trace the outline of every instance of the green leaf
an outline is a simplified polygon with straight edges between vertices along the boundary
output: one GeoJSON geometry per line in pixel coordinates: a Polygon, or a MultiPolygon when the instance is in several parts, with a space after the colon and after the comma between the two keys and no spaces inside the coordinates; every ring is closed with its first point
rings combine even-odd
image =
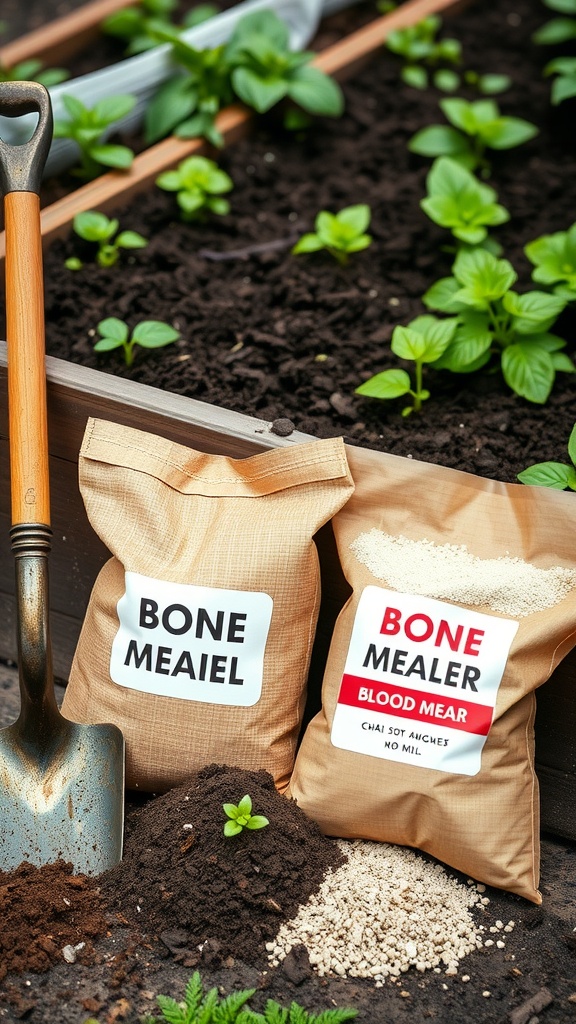
{"type": "Polygon", "coordinates": [[[167,136],[173,129],[187,118],[196,110],[198,101],[198,91],[186,76],[180,75],[169,80],[160,88],[147,105],[145,113],[145,138],[147,142],[151,143],[167,136]]]}
{"type": "Polygon", "coordinates": [[[568,488],[576,491],[576,472],[575,467],[553,461],[535,464],[518,474],[517,478],[521,482],[528,485],[544,486],[555,489],[564,490],[568,488]]]}
{"type": "Polygon", "coordinates": [[[533,41],[540,45],[555,45],[576,38],[576,21],[568,18],[555,18],[546,23],[533,34],[533,41]]]}
{"type": "Polygon", "coordinates": [[[482,126],[480,134],[482,138],[490,148],[498,150],[510,149],[530,140],[539,133],[539,129],[531,123],[522,119],[513,117],[501,117],[493,122],[482,126]]]}
{"type": "Polygon", "coordinates": [[[242,826],[237,823],[237,821],[229,820],[225,822],[223,830],[225,836],[230,837],[238,834],[242,832],[242,826]]]}
{"type": "Polygon", "coordinates": [[[111,336],[106,336],[94,344],[94,350],[98,352],[110,351],[122,347],[123,342],[111,336]]]}
{"type": "Polygon", "coordinates": [[[442,356],[434,365],[439,369],[447,369],[453,372],[473,372],[490,359],[493,336],[488,327],[488,319],[485,315],[476,313],[469,313],[464,322],[460,323],[450,344],[442,356]]]}
{"type": "Polygon", "coordinates": [[[341,209],[336,215],[336,219],[340,225],[344,225],[350,228],[356,235],[365,232],[370,223],[371,215],[370,205],[364,204],[358,204],[341,209]]]}
{"type": "Polygon", "coordinates": [[[507,384],[514,392],[532,402],[543,405],[548,399],[554,380],[555,373],[550,354],[536,345],[531,345],[527,340],[507,346],[502,353],[502,371],[507,384]]]}
{"type": "Polygon", "coordinates": [[[231,803],[225,803],[222,805],[224,811],[229,818],[235,820],[238,815],[238,806],[231,803]]]}
{"type": "Polygon", "coordinates": [[[558,105],[565,100],[576,96],[576,73],[572,76],[561,76],[554,81],[552,86],[551,99],[553,105],[558,105]]]}
{"type": "Polygon", "coordinates": [[[416,317],[407,327],[399,326],[395,327],[392,337],[391,347],[393,352],[401,358],[418,360],[426,363],[433,362],[440,358],[453,338],[458,324],[458,318],[440,319],[430,315],[416,317]]]}
{"type": "Polygon", "coordinates": [[[251,69],[243,67],[234,68],[231,78],[233,87],[239,98],[260,113],[267,111],[287,95],[288,91],[288,83],[283,78],[262,78],[251,69]]]}
{"type": "Polygon", "coordinates": [[[309,113],[322,116],[340,117],[344,109],[344,99],[342,91],[337,82],[315,67],[307,66],[298,69],[289,83],[288,94],[292,100],[309,113]]]}
{"type": "Polygon", "coordinates": [[[252,815],[249,819],[246,826],[250,830],[257,830],[263,828],[269,824],[269,820],[265,816],[261,815],[252,815]]]}
{"type": "Polygon", "coordinates": [[[484,249],[476,249],[469,251],[460,251],[453,266],[453,275],[462,287],[455,295],[455,299],[481,310],[486,309],[489,303],[501,298],[517,279],[517,275],[508,261],[497,258],[484,249]]]}
{"type": "Polygon", "coordinates": [[[468,305],[455,300],[454,296],[459,292],[460,286],[455,277],[448,277],[439,280],[432,285],[426,292],[423,297],[423,303],[430,309],[453,314],[468,310],[468,305]]]}
{"type": "Polygon", "coordinates": [[[123,231],[116,237],[116,245],[125,249],[137,249],[145,247],[148,245],[148,240],[138,233],[131,231],[123,231]]]}
{"type": "Polygon", "coordinates": [[[454,126],[469,135],[477,135],[480,126],[497,118],[499,114],[497,105],[492,100],[482,100],[471,103],[461,98],[447,98],[440,101],[440,106],[447,119],[454,126]]]}
{"type": "Polygon", "coordinates": [[[430,125],[417,132],[408,142],[408,149],[412,152],[426,157],[447,156],[461,156],[469,153],[469,145],[465,137],[453,127],[442,125],[430,125]]]}
{"type": "Polygon", "coordinates": [[[418,65],[405,65],[401,71],[401,78],[404,83],[409,86],[421,90],[427,89],[428,84],[428,74],[425,68],[418,65]]]}
{"type": "Polygon", "coordinates": [[[403,396],[411,392],[411,383],[408,373],[401,369],[390,369],[377,374],[355,389],[355,393],[367,397],[386,400],[403,396]]]}
{"type": "Polygon", "coordinates": [[[501,93],[509,89],[512,83],[512,79],[508,75],[502,74],[484,74],[479,77],[478,82],[478,88],[480,92],[486,95],[492,95],[501,93]]]}
{"type": "Polygon", "coordinates": [[[83,265],[82,261],[77,257],[70,257],[65,260],[65,267],[72,271],[77,271],[82,269],[83,265]]]}
{"type": "Polygon", "coordinates": [[[450,69],[440,69],[433,74],[433,82],[435,87],[444,92],[454,92],[460,87],[460,75],[456,72],[450,69]]]}
{"type": "Polygon", "coordinates": [[[324,243],[316,233],[307,233],[301,237],[291,250],[292,254],[298,254],[315,252],[325,248],[324,243]]]}
{"type": "Polygon", "coordinates": [[[128,325],[123,321],[114,317],[109,317],[99,322],[97,326],[98,333],[103,336],[116,339],[120,344],[124,344],[128,340],[129,332],[128,325]]]}
{"type": "Polygon", "coordinates": [[[118,221],[109,219],[105,214],[97,211],[85,211],[76,215],[73,220],[73,229],[80,237],[88,241],[97,242],[107,240],[114,235],[118,227],[118,221]]]}
{"type": "Polygon", "coordinates": [[[556,351],[551,353],[552,364],[556,372],[565,372],[572,373],[576,372],[576,367],[570,357],[565,353],[556,351]]]}
{"type": "Polygon", "coordinates": [[[136,97],[128,94],[106,97],[98,102],[93,109],[93,115],[96,123],[105,126],[115,123],[132,111],[136,103],[136,97]]]}
{"type": "Polygon", "coordinates": [[[134,157],[134,153],[130,148],[120,145],[104,144],[102,145],[92,146],[89,151],[89,155],[100,164],[118,169],[128,169],[132,164],[134,157]]]}
{"type": "Polygon", "coordinates": [[[576,467],[576,423],[571,432],[568,443],[568,452],[572,462],[576,467]]]}
{"type": "Polygon", "coordinates": [[[134,341],[144,348],[155,348],[162,347],[175,341],[179,336],[179,332],[169,325],[161,321],[151,320],[147,320],[138,324],[134,330],[132,337],[134,341]]]}
{"type": "Polygon", "coordinates": [[[245,815],[250,816],[252,809],[252,801],[250,796],[247,793],[239,802],[238,806],[238,810],[240,815],[245,815]]]}
{"type": "Polygon", "coordinates": [[[534,291],[521,295],[513,291],[509,291],[502,299],[504,309],[514,316],[513,325],[514,330],[521,334],[533,334],[537,332],[546,333],[566,306],[565,301],[557,296],[542,292],[534,291]]]}
{"type": "Polygon", "coordinates": [[[71,94],[66,94],[61,97],[63,105],[72,121],[81,124],[85,124],[88,113],[87,109],[81,101],[71,94]]]}

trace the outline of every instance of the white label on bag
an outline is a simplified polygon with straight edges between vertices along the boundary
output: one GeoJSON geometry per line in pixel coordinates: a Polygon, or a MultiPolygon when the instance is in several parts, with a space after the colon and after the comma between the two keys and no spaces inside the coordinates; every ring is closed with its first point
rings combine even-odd
{"type": "Polygon", "coordinates": [[[246,707],[258,703],[262,690],[264,653],[271,620],[273,601],[267,593],[229,590],[168,582],[132,572],[125,572],[125,593],[117,605],[120,626],[112,645],[110,675],[113,681],[122,686],[163,696],[216,704],[246,707]]]}
{"type": "Polygon", "coordinates": [[[482,750],[491,726],[498,691],[518,622],[489,615],[434,599],[369,586],[364,589],[358,605],[330,737],[335,747],[420,767],[473,776],[480,771],[482,750]]]}

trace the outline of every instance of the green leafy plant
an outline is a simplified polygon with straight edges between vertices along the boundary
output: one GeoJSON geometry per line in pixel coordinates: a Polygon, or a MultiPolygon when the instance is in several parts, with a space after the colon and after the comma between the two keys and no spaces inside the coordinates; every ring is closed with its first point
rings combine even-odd
{"type": "Polygon", "coordinates": [[[309,114],[336,117],[342,115],[344,104],[342,91],[333,79],[311,64],[314,54],[310,52],[294,52],[289,48],[289,27],[272,11],[265,10],[246,15],[239,21],[226,48],[226,57],[232,68],[231,79],[233,90],[241,100],[260,113],[266,112],[286,97],[309,114]]]}
{"type": "Polygon", "coordinates": [[[170,1024],[234,1024],[240,1022],[242,1009],[250,998],[254,995],[255,989],[248,989],[232,993],[221,1000],[218,989],[215,987],[205,992],[200,973],[194,972],[186,987],[184,1001],[178,1002],[173,998],[162,995],[157,995],[157,1003],[162,1013],[162,1019],[170,1024]]]}
{"type": "Polygon", "coordinates": [[[269,999],[262,1014],[249,1009],[243,1014],[239,1024],[344,1024],[348,1021],[354,1020],[357,1016],[357,1011],[350,1008],[335,1008],[324,1011],[318,1014],[307,1012],[298,1002],[292,1002],[289,1008],[283,1008],[276,1000],[269,999]]]}
{"type": "Polygon", "coordinates": [[[69,78],[69,71],[62,68],[44,68],[41,61],[30,59],[18,63],[10,68],[0,64],[0,82],[17,81],[36,81],[48,88],[64,81],[69,78]]]}
{"type": "Polygon", "coordinates": [[[238,805],[227,803],[223,804],[223,809],[228,818],[224,825],[224,835],[230,837],[239,834],[245,828],[252,830],[257,830],[269,825],[268,819],[262,815],[252,815],[252,800],[249,795],[245,795],[240,801],[238,805]]]}
{"type": "Polygon", "coordinates": [[[551,101],[553,105],[558,105],[565,100],[576,96],[576,57],[557,57],[548,63],[543,71],[546,76],[557,75],[552,84],[551,95],[551,101]]]}
{"type": "Polygon", "coordinates": [[[177,201],[182,211],[184,219],[197,219],[206,211],[220,215],[226,214],[230,207],[228,201],[222,198],[222,194],[230,191],[233,187],[232,179],[211,160],[200,156],[192,156],[181,162],[175,170],[164,172],[156,178],[156,184],[165,191],[177,192],[177,201]]]}
{"type": "Polygon", "coordinates": [[[571,40],[576,39],[576,0],[542,0],[546,7],[563,15],[562,17],[553,18],[540,27],[533,35],[533,41],[541,45],[554,45],[571,40]]]}
{"type": "Polygon", "coordinates": [[[315,231],[302,236],[292,249],[292,254],[300,254],[316,252],[325,249],[343,265],[347,264],[350,254],[365,249],[371,244],[372,238],[366,233],[371,217],[370,207],[364,203],[347,207],[335,214],[325,211],[320,211],[315,220],[315,231]]]}
{"type": "Polygon", "coordinates": [[[165,82],[147,105],[144,127],[146,142],[153,143],[172,132],[181,138],[203,137],[217,147],[223,146],[223,139],[215,124],[215,118],[221,108],[232,102],[233,96],[230,78],[231,69],[226,56],[224,45],[200,50],[180,39],[177,30],[165,28],[157,33],[163,42],[172,43],[171,57],[180,70],[165,82]]]}
{"type": "Polygon", "coordinates": [[[415,361],[415,383],[413,388],[409,374],[404,369],[391,369],[380,372],[355,389],[355,393],[365,397],[388,400],[410,395],[413,399],[412,404],[403,408],[402,415],[407,416],[413,412],[420,412],[423,402],[430,397],[430,392],[423,387],[423,368],[425,364],[435,363],[442,355],[452,340],[458,325],[458,318],[439,319],[429,314],[415,318],[408,326],[396,326],[392,336],[391,349],[399,358],[415,361]]]}
{"type": "Polygon", "coordinates": [[[142,0],[138,6],[128,7],[113,13],[103,20],[101,27],[103,31],[127,42],[126,55],[133,55],[149,49],[160,43],[159,30],[169,27],[179,32],[202,23],[217,14],[219,9],[214,4],[206,3],[198,5],[186,14],[180,27],[174,24],[171,17],[178,6],[178,0],[142,0]]]}
{"type": "Polygon", "coordinates": [[[108,144],[104,141],[104,137],[112,127],[132,110],[136,102],[136,97],[129,95],[119,95],[103,99],[92,108],[88,108],[77,98],[71,95],[63,95],[62,100],[68,116],[68,120],[56,120],[54,126],[54,138],[68,138],[74,141],[78,147],[80,155],[80,167],[72,172],[83,178],[90,179],[97,176],[103,166],[118,169],[126,169],[131,166],[134,155],[131,149],[123,145],[108,144]]]}
{"type": "Polygon", "coordinates": [[[132,366],[135,354],[134,350],[137,345],[147,349],[156,349],[174,342],[180,337],[179,332],[165,322],[153,320],[142,321],[136,326],[131,334],[128,325],[123,321],[115,317],[108,317],[98,323],[97,330],[101,339],[95,343],[94,350],[101,353],[108,352],[119,348],[123,349],[126,366],[132,366]]]}
{"type": "Polygon", "coordinates": [[[450,229],[454,237],[460,242],[473,246],[485,243],[488,236],[487,228],[501,224],[509,220],[509,213],[505,208],[497,203],[497,194],[490,186],[480,183],[470,171],[449,157],[439,157],[434,163],[427,177],[427,195],[420,203],[422,209],[438,225],[450,229]]]}
{"type": "MultiPolygon", "coordinates": [[[[83,239],[97,244],[96,261],[100,266],[107,267],[115,265],[118,261],[121,249],[139,249],[148,246],[148,240],[138,233],[133,231],[118,231],[120,222],[116,219],[110,219],[104,214],[98,211],[86,211],[75,215],[73,222],[73,228],[76,234],[83,239]]],[[[69,269],[76,270],[81,268],[82,264],[78,258],[72,256],[65,264],[69,269]]]]}
{"type": "Polygon", "coordinates": [[[537,127],[529,122],[519,118],[501,115],[497,102],[486,99],[469,102],[461,98],[455,97],[441,99],[440,106],[450,125],[430,125],[419,131],[409,140],[408,147],[412,152],[428,157],[449,156],[470,170],[480,167],[486,170],[490,166],[484,156],[486,149],[503,150],[510,149],[531,139],[538,133],[537,127]]]}
{"type": "Polygon", "coordinates": [[[401,72],[402,79],[406,84],[423,90],[428,86],[430,79],[429,69],[432,70],[432,81],[440,89],[448,91],[458,88],[460,77],[453,69],[437,68],[439,64],[459,65],[461,58],[461,45],[458,40],[450,38],[438,40],[437,36],[442,24],[441,18],[435,15],[430,15],[414,25],[393,31],[388,34],[385,44],[392,52],[403,58],[404,62],[401,72]]]}
{"type": "Polygon", "coordinates": [[[552,287],[554,294],[558,295],[568,301],[576,301],[576,222],[568,230],[542,236],[527,244],[524,249],[525,254],[535,267],[532,273],[532,278],[538,283],[552,287]]]}
{"type": "Polygon", "coordinates": [[[535,464],[518,474],[517,478],[524,484],[544,486],[560,490],[570,489],[576,491],[576,424],[571,431],[568,443],[568,453],[571,460],[571,465],[552,461],[548,461],[535,464]]]}
{"type": "Polygon", "coordinates": [[[435,364],[436,368],[465,373],[476,371],[487,364],[494,357],[499,360],[505,382],[515,393],[531,402],[544,404],[549,396],[557,371],[574,372],[574,364],[562,350],[567,342],[549,331],[566,304],[562,297],[539,291],[520,294],[511,289],[518,277],[511,264],[480,248],[459,252],[452,270],[452,276],[436,282],[422,298],[427,308],[457,317],[458,325],[452,340],[435,364]]]}

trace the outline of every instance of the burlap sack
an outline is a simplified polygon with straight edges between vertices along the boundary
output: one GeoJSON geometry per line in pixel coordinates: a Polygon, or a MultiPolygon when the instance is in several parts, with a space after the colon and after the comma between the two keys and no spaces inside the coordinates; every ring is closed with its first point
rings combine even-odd
{"type": "Polygon", "coordinates": [[[80,637],[63,706],[64,715],[79,723],[113,722],[124,731],[127,753],[127,786],[158,792],[176,785],[198,767],[213,762],[270,771],[280,791],[286,787],[292,769],[319,602],[319,568],[313,535],[342,505],[354,490],[341,438],[273,450],[242,460],[197,452],[148,433],[91,418],[88,423],[79,459],[80,487],[91,524],[114,556],[102,569],[95,584],[80,637]]]}
{"type": "Polygon", "coordinates": [[[575,496],[542,488],[503,484],[412,460],[355,449],[347,449],[356,491],[332,522],[343,570],[354,592],[337,618],[322,689],[322,710],[307,726],[288,792],[329,835],[372,839],[419,848],[477,880],[515,892],[539,904],[539,799],[534,764],[534,693],[576,642],[576,503],[575,496]],[[445,546],[467,547],[459,552],[445,546]]]}

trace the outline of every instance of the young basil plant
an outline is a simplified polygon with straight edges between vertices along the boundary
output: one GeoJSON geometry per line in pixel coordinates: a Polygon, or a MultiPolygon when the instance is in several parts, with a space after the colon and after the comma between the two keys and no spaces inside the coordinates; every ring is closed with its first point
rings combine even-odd
{"type": "Polygon", "coordinates": [[[94,348],[95,352],[109,352],[119,348],[123,349],[126,366],[131,366],[134,359],[136,345],[149,349],[158,349],[174,342],[180,337],[179,332],[165,322],[153,320],[142,321],[136,326],[131,334],[128,325],[123,321],[115,317],[109,317],[98,323],[97,330],[101,339],[95,343],[94,348]]]}
{"type": "MultiPolygon", "coordinates": [[[[402,80],[408,85],[422,90],[428,86],[430,77],[429,70],[440,64],[459,65],[461,58],[461,46],[458,40],[449,38],[438,40],[437,35],[442,23],[441,18],[435,15],[430,15],[414,25],[390,32],[385,41],[386,47],[404,59],[404,64],[401,73],[402,80]]],[[[460,76],[450,68],[442,68],[434,70],[432,78],[435,85],[444,91],[454,91],[460,85],[460,76]]]]}
{"type": "Polygon", "coordinates": [[[181,162],[175,170],[164,172],[156,178],[156,185],[166,191],[177,193],[177,201],[185,220],[199,219],[206,211],[219,215],[228,213],[230,206],[229,202],[222,198],[222,194],[230,191],[233,187],[232,179],[211,160],[200,156],[192,156],[181,162]]]}
{"type": "Polygon", "coordinates": [[[453,339],[458,323],[458,318],[440,319],[430,315],[425,315],[416,318],[406,326],[395,326],[391,343],[392,350],[399,358],[415,361],[415,382],[413,387],[409,374],[404,369],[391,369],[380,372],[355,389],[355,393],[367,397],[386,400],[411,395],[413,403],[403,408],[402,415],[407,416],[413,412],[420,412],[423,402],[430,397],[430,392],[423,387],[423,368],[425,364],[435,363],[443,354],[453,339]]]}
{"type": "Polygon", "coordinates": [[[473,372],[485,365],[494,357],[499,359],[505,382],[516,394],[534,403],[544,404],[551,391],[557,371],[574,372],[574,363],[562,350],[566,345],[566,341],[549,331],[566,305],[564,298],[539,291],[520,294],[511,289],[518,276],[507,260],[497,258],[486,250],[478,248],[459,253],[452,269],[452,276],[436,282],[422,298],[428,309],[447,313],[458,318],[458,325],[453,338],[441,357],[435,362],[435,368],[464,373],[473,372]]]}
{"type": "Polygon", "coordinates": [[[344,104],[342,91],[335,81],[310,63],[315,55],[310,52],[293,52],[289,46],[290,37],[287,25],[272,11],[265,10],[246,15],[239,21],[226,48],[226,57],[232,68],[231,79],[233,89],[240,99],[260,113],[266,112],[286,97],[309,114],[336,117],[342,115],[344,104]]]}
{"type": "Polygon", "coordinates": [[[123,170],[131,166],[134,155],[133,151],[124,145],[107,144],[104,140],[114,126],[133,109],[137,99],[131,95],[119,95],[103,99],[92,108],[87,108],[77,97],[65,94],[61,99],[68,114],[68,120],[56,120],[54,127],[54,138],[70,138],[76,143],[80,154],[80,167],[71,173],[83,178],[90,179],[97,176],[103,166],[123,170]]]}
{"type": "Polygon", "coordinates": [[[517,479],[524,484],[544,486],[555,489],[562,490],[568,489],[576,491],[576,424],[571,431],[568,443],[568,453],[571,461],[570,465],[553,461],[548,461],[532,465],[517,475],[517,479]]]}
{"type": "Polygon", "coordinates": [[[532,272],[532,279],[540,284],[552,287],[554,293],[569,302],[576,300],[576,222],[568,230],[542,236],[527,244],[523,250],[535,268],[532,272]]]}
{"type": "MultiPolygon", "coordinates": [[[[138,233],[133,231],[125,231],[118,232],[119,224],[118,219],[110,219],[104,214],[98,211],[86,211],[75,215],[73,222],[73,228],[76,234],[83,239],[97,244],[96,261],[101,267],[110,267],[116,264],[119,258],[121,249],[139,249],[148,246],[148,240],[138,233]]],[[[64,262],[68,269],[76,270],[81,268],[82,264],[78,258],[72,257],[64,262]]]]}
{"type": "Polygon", "coordinates": [[[449,157],[440,157],[434,163],[427,177],[427,195],[420,203],[422,209],[439,226],[450,229],[454,237],[460,242],[470,246],[486,244],[488,234],[487,228],[501,224],[509,220],[509,213],[505,208],[497,203],[497,194],[490,186],[480,183],[474,175],[464,167],[449,157]]]}
{"type": "Polygon", "coordinates": [[[371,217],[370,207],[364,203],[345,208],[336,214],[320,210],[315,220],[315,231],[302,236],[291,250],[293,254],[302,254],[326,250],[337,259],[341,265],[346,265],[350,254],[365,249],[371,244],[372,238],[366,233],[371,217]]]}
{"type": "Polygon", "coordinates": [[[40,61],[32,59],[21,62],[10,68],[0,64],[0,82],[17,81],[35,81],[43,85],[47,88],[57,85],[71,77],[69,71],[62,68],[44,68],[40,61]]]}
{"type": "Polygon", "coordinates": [[[513,148],[535,137],[538,133],[537,127],[529,122],[519,118],[501,115],[497,102],[487,99],[469,102],[459,97],[441,99],[440,106],[450,125],[430,125],[419,131],[409,140],[408,147],[412,152],[428,157],[449,156],[471,171],[481,166],[486,171],[489,165],[485,158],[485,149],[504,150],[513,148]]]}
{"type": "Polygon", "coordinates": [[[223,831],[226,838],[239,834],[245,827],[249,830],[257,830],[263,828],[269,824],[269,820],[264,815],[252,815],[252,800],[249,795],[245,795],[240,801],[238,805],[227,803],[223,804],[223,809],[228,819],[225,823],[223,831]]]}

